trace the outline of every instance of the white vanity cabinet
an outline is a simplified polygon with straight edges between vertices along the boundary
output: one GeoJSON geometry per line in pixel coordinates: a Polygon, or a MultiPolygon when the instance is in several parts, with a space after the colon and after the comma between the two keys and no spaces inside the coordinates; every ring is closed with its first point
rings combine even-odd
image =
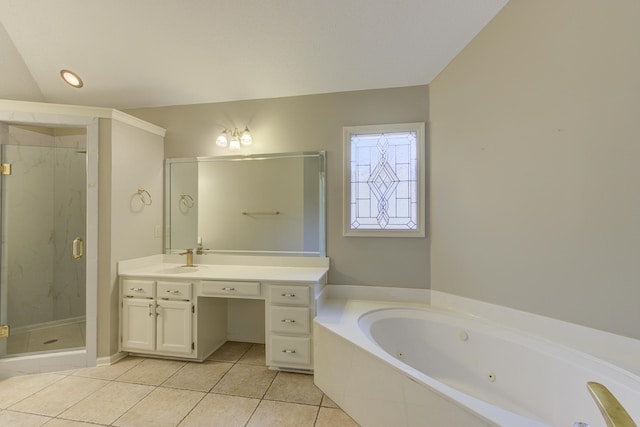
{"type": "Polygon", "coordinates": [[[315,303],[314,284],[269,284],[266,299],[266,362],[268,366],[283,369],[309,371],[313,369],[312,352],[312,321],[315,316],[315,303]]]}
{"type": "Polygon", "coordinates": [[[192,301],[192,282],[178,282],[123,279],[121,283],[122,306],[121,327],[121,347],[122,351],[172,356],[189,357],[194,353],[195,345],[193,338],[193,330],[195,307],[192,301]]]}
{"type": "Polygon", "coordinates": [[[120,351],[190,360],[203,361],[230,339],[265,344],[266,364],[269,368],[305,372],[313,372],[312,348],[313,332],[312,322],[316,314],[316,301],[325,285],[329,263],[327,258],[220,256],[211,254],[196,261],[196,268],[184,269],[181,263],[184,259],[172,254],[166,254],[125,261],[118,264],[121,290],[120,351]],[[208,264],[201,262],[206,259],[220,262],[208,264]]]}

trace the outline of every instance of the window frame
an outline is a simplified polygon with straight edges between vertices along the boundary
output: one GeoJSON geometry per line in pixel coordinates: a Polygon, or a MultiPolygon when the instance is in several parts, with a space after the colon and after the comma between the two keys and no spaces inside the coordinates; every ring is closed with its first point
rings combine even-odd
{"type": "Polygon", "coordinates": [[[355,126],[343,126],[343,236],[348,237],[425,237],[426,233],[425,215],[426,197],[426,161],[425,122],[416,122],[412,123],[407,123],[355,126]],[[393,133],[398,132],[416,132],[417,183],[417,220],[416,229],[412,230],[384,229],[351,229],[351,161],[352,135],[359,135],[393,133]]]}

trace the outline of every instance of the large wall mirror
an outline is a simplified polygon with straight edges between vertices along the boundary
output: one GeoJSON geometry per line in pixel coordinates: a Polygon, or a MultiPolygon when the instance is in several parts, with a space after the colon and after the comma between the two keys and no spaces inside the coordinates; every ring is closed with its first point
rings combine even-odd
{"type": "Polygon", "coordinates": [[[196,247],[200,241],[205,252],[262,255],[326,256],[325,241],[325,152],[289,153],[262,155],[166,159],[165,212],[165,253],[173,253],[196,247]]]}

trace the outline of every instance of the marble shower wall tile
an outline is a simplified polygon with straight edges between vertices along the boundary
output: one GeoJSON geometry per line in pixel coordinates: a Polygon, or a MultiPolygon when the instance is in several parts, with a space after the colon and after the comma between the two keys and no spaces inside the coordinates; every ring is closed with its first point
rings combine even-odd
{"type": "Polygon", "coordinates": [[[86,288],[85,283],[86,271],[84,258],[77,260],[72,258],[72,250],[73,240],[78,237],[86,241],[86,154],[83,149],[59,147],[73,147],[78,144],[76,135],[68,137],[56,137],[56,147],[54,174],[54,198],[53,215],[55,234],[54,246],[55,250],[55,265],[52,292],[54,320],[81,317],[85,315],[86,288]]]}
{"type": "Polygon", "coordinates": [[[85,222],[86,155],[77,151],[84,151],[87,136],[79,135],[58,137],[9,125],[8,144],[2,145],[3,161],[12,163],[12,174],[4,179],[5,189],[3,208],[4,223],[3,236],[3,248],[6,258],[9,306],[8,313],[10,324],[15,328],[74,317],[83,317],[85,313],[85,262],[74,261],[71,256],[71,244],[76,235],[84,238],[85,222]]]}
{"type": "Polygon", "coordinates": [[[54,251],[53,242],[53,216],[51,207],[53,203],[53,150],[49,148],[24,146],[3,146],[3,160],[12,163],[12,175],[4,177],[5,193],[3,203],[3,214],[8,290],[8,319],[12,327],[17,329],[31,324],[46,322],[52,320],[52,306],[49,292],[53,284],[54,251]]]}

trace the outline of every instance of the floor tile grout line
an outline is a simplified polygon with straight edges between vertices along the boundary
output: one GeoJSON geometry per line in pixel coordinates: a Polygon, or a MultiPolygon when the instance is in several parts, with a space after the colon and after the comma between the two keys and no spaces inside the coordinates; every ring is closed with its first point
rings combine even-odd
{"type": "Polygon", "coordinates": [[[199,391],[205,393],[210,393],[215,387],[227,374],[231,370],[234,365],[235,367],[235,362],[230,362],[208,361],[212,364],[219,363],[231,363],[231,367],[227,370],[224,373],[216,382],[212,387],[205,391],[201,390],[195,390],[186,388],[174,387],[165,385],[165,383],[176,375],[183,369],[188,365],[188,363],[177,371],[167,379],[163,383],[159,385],[163,387],[168,388],[183,390],[199,391]]]}
{"type": "Polygon", "coordinates": [[[152,385],[153,389],[151,390],[141,398],[133,405],[130,407],[125,411],[111,423],[108,425],[113,425],[130,411],[137,406],[146,398],[161,386],[156,385],[152,385]]]}
{"type": "Polygon", "coordinates": [[[250,415],[247,419],[245,423],[244,422],[244,427],[247,427],[249,423],[255,414],[259,407],[262,400],[259,400],[258,403],[253,410],[250,415]]]}
{"type": "MultiPolygon", "coordinates": [[[[213,394],[226,395],[221,393],[213,393],[212,391],[215,387],[231,370],[236,364],[243,364],[239,362],[245,354],[246,355],[253,346],[251,346],[233,362],[231,362],[231,366],[216,382],[208,391],[202,392],[203,394],[199,400],[184,416],[176,425],[176,427],[180,425],[193,411],[204,399],[208,394],[213,394]]],[[[173,388],[164,385],[169,379],[178,374],[178,372],[185,368],[188,364],[185,364],[166,380],[161,384],[156,387],[173,388]]],[[[259,400],[258,404],[247,421],[248,423],[259,404],[263,400],[259,400]]],[[[217,363],[230,363],[228,362],[223,362],[212,360],[210,362],[217,363]]],[[[246,398],[246,396],[237,396],[240,397],[246,398]]],[[[205,359],[205,361],[210,361],[210,359],[205,359]]],[[[192,391],[197,391],[195,390],[186,389],[192,391]]],[[[270,383],[269,387],[272,385],[270,383]]]]}
{"type": "MultiPolygon", "coordinates": [[[[265,390],[256,407],[250,416],[245,424],[245,427],[246,427],[251,420],[262,403],[264,401],[274,401],[276,400],[265,399],[265,397],[271,387],[280,373],[282,371],[278,371],[274,376],[271,381],[269,385],[265,390]]],[[[316,413],[316,419],[317,417],[317,413],[319,412],[319,408],[317,408],[316,413]]],[[[295,402],[289,402],[281,401],[279,402],[292,403],[297,403],[295,402]]],[[[314,424],[315,426],[315,422],[314,420],[314,424]]]]}
{"type": "Polygon", "coordinates": [[[47,422],[52,419],[55,419],[55,416],[45,415],[33,412],[29,412],[13,410],[9,409],[2,409],[0,412],[3,411],[19,414],[24,414],[37,416],[49,418],[49,420],[47,422]]]}
{"type": "MultiPolygon", "coordinates": [[[[10,406],[6,408],[3,409],[7,410],[10,410],[10,408],[14,406],[28,398],[45,389],[63,379],[67,377],[66,376],[62,376],[62,377],[51,383],[46,385],[30,394],[15,402],[10,406]]],[[[19,412],[21,411],[12,410],[14,412],[19,412]]]]}
{"type": "Polygon", "coordinates": [[[260,399],[260,401],[264,400],[264,398],[275,381],[279,374],[279,372],[276,372],[276,373],[271,380],[269,384],[266,388],[260,399]]]}
{"type": "Polygon", "coordinates": [[[319,416],[321,408],[322,407],[318,406],[317,409],[315,417],[313,424],[314,427],[316,426],[319,416]]]}
{"type": "MultiPolygon", "coordinates": [[[[143,400],[156,390],[159,386],[152,386],[153,388],[147,393],[139,399],[136,403],[132,405],[113,421],[109,424],[107,425],[114,425],[119,419],[136,406],[143,400]]],[[[112,382],[118,382],[114,380],[113,380],[112,382]]],[[[124,382],[119,382],[122,383],[124,382]]]]}
{"type": "MultiPolygon", "coordinates": [[[[46,424],[50,422],[52,420],[57,420],[70,421],[76,423],[81,423],[100,426],[110,426],[114,423],[107,424],[89,421],[73,419],[71,418],[67,418],[59,416],[55,416],[57,417],[52,417],[47,423],[43,424],[46,427],[46,424]]],[[[117,421],[116,419],[114,422],[117,421]]]]}
{"type": "MultiPolygon", "coordinates": [[[[121,418],[128,412],[140,403],[146,397],[154,391],[160,388],[169,388],[178,390],[182,390],[195,391],[203,393],[202,397],[198,401],[176,425],[176,427],[180,425],[185,419],[207,395],[212,392],[215,387],[231,370],[236,364],[244,364],[240,362],[241,358],[254,346],[250,346],[243,354],[236,359],[236,361],[231,363],[231,366],[209,390],[209,391],[204,392],[197,390],[185,389],[181,389],[173,387],[165,386],[164,383],[165,383],[188,365],[188,363],[186,363],[177,370],[170,376],[161,383],[157,385],[154,385],[154,389],[147,394],[134,405],[126,411],[111,424],[115,423],[121,418]]],[[[218,363],[230,363],[228,362],[219,362],[214,360],[211,362],[218,363]]],[[[260,399],[256,408],[262,400],[260,399]]],[[[273,379],[269,386],[270,387],[273,382],[273,379]]],[[[117,381],[117,378],[113,380],[113,381],[117,381]]],[[[252,419],[250,415],[249,420],[252,419]]],[[[241,397],[247,397],[245,396],[238,396],[241,397]]],[[[139,364],[134,365],[138,366],[139,364]]],[[[219,393],[215,393],[218,394],[223,394],[219,393]]],[[[125,374],[123,373],[121,376],[125,374]]]]}
{"type": "MultiPolygon", "coordinates": [[[[170,379],[175,377],[189,365],[189,361],[187,361],[168,377],[159,384],[137,383],[118,380],[124,375],[149,358],[140,357],[140,361],[129,367],[114,378],[105,378],[80,375],[83,369],[79,369],[56,373],[59,377],[53,382],[39,389],[11,405],[13,406],[25,399],[68,377],[87,378],[104,381],[103,385],[53,417],[51,416],[28,412],[23,413],[46,417],[50,420],[55,419],[74,421],[81,421],[63,417],[64,412],[80,404],[110,384],[123,383],[143,385],[152,387],[145,395],[108,425],[113,425],[127,413],[137,406],[152,393],[160,388],[192,391],[201,393],[201,397],[197,401],[177,423],[176,426],[180,425],[202,402],[208,394],[214,394],[253,399],[257,400],[257,403],[244,425],[249,425],[257,410],[264,401],[277,402],[315,407],[314,427],[317,424],[325,394],[321,392],[321,398],[318,404],[288,400],[284,398],[268,398],[267,394],[282,373],[279,369],[271,379],[260,397],[222,393],[214,391],[215,387],[225,378],[236,365],[255,366],[265,366],[264,363],[246,362],[241,361],[257,344],[254,343],[239,355],[234,361],[224,360],[207,359],[203,362],[231,364],[230,366],[208,390],[199,390],[188,387],[173,387],[169,385],[165,385],[170,379]]],[[[89,421],[82,421],[94,425],[107,425],[89,421]]],[[[10,412],[20,412],[8,408],[4,408],[10,412]]]]}
{"type": "MultiPolygon", "coordinates": [[[[112,381],[108,380],[105,380],[90,378],[91,379],[102,381],[106,381],[106,384],[103,385],[75,403],[67,408],[61,411],[61,412],[54,416],[54,418],[57,418],[65,412],[70,409],[77,405],[81,402],[87,399],[95,393],[104,388],[112,381]]],[[[81,377],[79,378],[83,378],[85,377],[81,377]]]]}
{"type": "Polygon", "coordinates": [[[141,359],[140,361],[127,369],[114,378],[100,378],[88,376],[79,375],[75,374],[80,371],[85,370],[94,369],[99,367],[83,368],[75,370],[70,375],[77,377],[90,378],[99,379],[103,379],[111,381],[117,381],[117,379],[131,370],[143,362],[144,358],[139,357],[135,356],[125,356],[124,358],[120,359],[111,365],[100,366],[106,368],[108,368],[130,357],[134,359],[141,359]]]}
{"type": "Polygon", "coordinates": [[[202,396],[198,401],[197,403],[193,405],[193,406],[181,419],[176,425],[176,427],[178,427],[193,411],[205,398],[207,396],[208,392],[204,392],[202,396]]]}
{"type": "Polygon", "coordinates": [[[265,390],[262,396],[259,400],[258,403],[247,420],[245,424],[245,427],[251,422],[251,420],[257,411],[263,401],[264,397],[271,386],[275,380],[276,376],[277,378],[277,373],[276,373],[269,384],[269,385],[265,390]]]}
{"type": "Polygon", "coordinates": [[[290,403],[300,405],[309,406],[319,408],[322,406],[318,404],[315,404],[296,401],[279,399],[267,398],[266,397],[259,400],[264,400],[270,402],[275,402],[290,403]]]}

